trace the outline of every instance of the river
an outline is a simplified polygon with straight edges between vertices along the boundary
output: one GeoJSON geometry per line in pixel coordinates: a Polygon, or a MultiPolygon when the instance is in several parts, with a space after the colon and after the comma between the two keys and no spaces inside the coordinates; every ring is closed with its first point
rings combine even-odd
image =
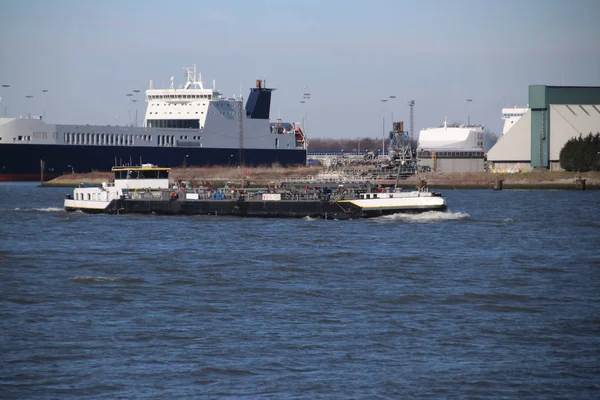
{"type": "Polygon", "coordinates": [[[599,399],[600,395],[600,196],[594,191],[529,190],[444,190],[449,212],[390,216],[370,220],[254,219],[209,216],[91,215],[63,212],[62,201],[69,188],[40,188],[34,183],[1,183],[0,194],[0,399],[212,398],[216,399],[268,399],[531,398],[599,399]]]}

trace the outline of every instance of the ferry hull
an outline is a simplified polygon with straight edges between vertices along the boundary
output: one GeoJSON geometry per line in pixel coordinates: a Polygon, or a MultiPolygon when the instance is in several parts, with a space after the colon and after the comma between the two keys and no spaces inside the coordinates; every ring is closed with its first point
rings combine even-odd
{"type": "MultiPolygon", "coordinates": [[[[0,181],[36,181],[41,179],[42,161],[44,170],[43,179],[48,180],[67,173],[85,173],[95,171],[109,171],[114,164],[133,164],[151,162],[165,167],[200,166],[238,166],[240,161],[240,150],[235,148],[219,148],[175,147],[171,148],[157,147],[97,146],[16,144],[0,144],[0,181]]],[[[245,166],[255,166],[279,164],[283,166],[306,164],[306,149],[244,149],[241,154],[245,166]]]]}

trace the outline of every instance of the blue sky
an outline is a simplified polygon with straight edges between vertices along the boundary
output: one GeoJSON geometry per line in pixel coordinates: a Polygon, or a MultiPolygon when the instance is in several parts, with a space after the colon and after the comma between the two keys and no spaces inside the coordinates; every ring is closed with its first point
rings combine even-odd
{"type": "MultiPolygon", "coordinates": [[[[408,100],[415,100],[415,131],[447,121],[483,123],[494,132],[502,132],[501,107],[526,105],[529,84],[600,86],[600,0],[467,0],[275,1],[140,1],[0,0],[0,84],[10,84],[10,88],[0,91],[2,116],[7,105],[9,116],[46,113],[48,123],[126,124],[133,105],[125,94],[135,89],[146,89],[151,79],[155,88],[166,88],[172,75],[178,84],[184,81],[182,66],[196,64],[208,86],[216,78],[217,86],[226,95],[238,94],[242,83],[244,97],[256,79],[266,79],[267,86],[277,88],[272,101],[271,117],[300,122],[305,114],[308,137],[381,137],[383,117],[388,127],[391,119],[409,121],[408,100]],[[305,85],[311,94],[307,109],[300,102],[305,85]],[[392,95],[397,97],[385,103],[380,101],[392,95]]],[[[140,119],[145,109],[144,103],[139,102],[140,119]]]]}

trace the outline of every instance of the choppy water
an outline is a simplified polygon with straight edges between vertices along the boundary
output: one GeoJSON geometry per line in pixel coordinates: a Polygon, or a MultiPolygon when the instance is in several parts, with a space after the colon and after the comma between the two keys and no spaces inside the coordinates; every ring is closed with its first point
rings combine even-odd
{"type": "Polygon", "coordinates": [[[93,216],[62,211],[62,198],[68,189],[37,188],[34,184],[0,184],[0,398],[38,399],[177,398],[261,399],[536,398],[600,399],[600,196],[599,192],[446,190],[450,212],[352,221],[238,219],[233,217],[93,216]]]}

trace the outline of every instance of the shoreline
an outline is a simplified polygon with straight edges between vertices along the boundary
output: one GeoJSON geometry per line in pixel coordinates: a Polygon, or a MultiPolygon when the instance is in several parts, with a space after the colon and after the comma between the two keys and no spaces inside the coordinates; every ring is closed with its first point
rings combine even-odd
{"type": "MultiPolygon", "coordinates": [[[[476,173],[423,173],[400,180],[398,186],[404,189],[413,189],[418,186],[423,179],[430,189],[491,189],[500,186],[499,190],[522,190],[529,189],[552,190],[600,190],[600,172],[575,173],[571,172],[543,171],[537,172],[506,174],[500,174],[488,172],[476,173]]],[[[209,185],[217,187],[227,184],[241,185],[253,187],[264,187],[284,181],[316,180],[320,173],[326,173],[323,169],[311,167],[281,168],[247,168],[242,171],[238,168],[216,167],[208,168],[172,168],[170,181],[174,183],[181,181],[198,186],[204,186],[209,185]]],[[[112,176],[112,172],[94,172],[83,174],[67,174],[41,184],[42,187],[79,187],[82,183],[94,185],[99,185],[103,182],[110,180],[112,176]]],[[[373,185],[394,186],[395,180],[385,179],[371,180],[373,185]]],[[[341,182],[345,180],[333,178],[323,184],[334,182],[341,182]]]]}

